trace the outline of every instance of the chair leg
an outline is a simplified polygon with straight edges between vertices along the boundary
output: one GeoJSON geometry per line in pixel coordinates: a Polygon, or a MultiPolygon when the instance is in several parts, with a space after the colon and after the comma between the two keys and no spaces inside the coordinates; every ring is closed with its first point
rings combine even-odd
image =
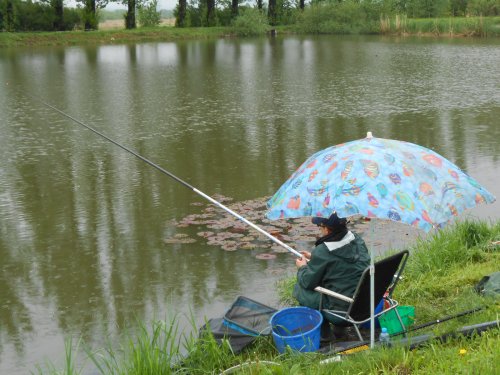
{"type": "Polygon", "coordinates": [[[323,321],[320,331],[320,340],[323,342],[329,342],[333,340],[334,339],[333,330],[329,322],[327,321],[323,321]]]}
{"type": "Polygon", "coordinates": [[[360,341],[364,341],[364,340],[357,325],[355,324],[353,325],[358,336],[360,340],[360,341]]]}

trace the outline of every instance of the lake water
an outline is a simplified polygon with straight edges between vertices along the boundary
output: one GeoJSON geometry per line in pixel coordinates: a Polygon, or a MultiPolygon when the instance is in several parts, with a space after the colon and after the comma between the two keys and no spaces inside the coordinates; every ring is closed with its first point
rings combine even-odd
{"type": "MultiPolygon", "coordinates": [[[[262,240],[256,248],[225,251],[222,245],[211,245],[196,233],[207,230],[206,224],[194,224],[198,214],[217,215],[200,196],[141,161],[40,102],[40,99],[134,150],[209,195],[222,199],[256,218],[265,212],[250,209],[271,195],[309,155],[328,146],[364,137],[369,130],[379,137],[405,140],[429,147],[460,166],[499,198],[500,194],[500,40],[324,36],[264,38],[59,48],[25,48],[0,50],[0,374],[25,374],[48,359],[60,367],[63,362],[65,337],[82,338],[94,348],[104,347],[107,340],[117,343],[125,332],[137,326],[136,319],[146,323],[176,314],[193,315],[196,323],[222,315],[240,294],[278,308],[275,280],[294,274],[294,258],[262,240]],[[263,253],[272,255],[270,260],[257,259],[263,253]]],[[[378,252],[409,245],[420,234],[394,224],[376,223],[369,225],[356,226],[378,252]]],[[[499,220],[499,202],[470,210],[464,217],[499,220]]],[[[303,238],[294,244],[308,249],[312,238],[303,238]]]]}

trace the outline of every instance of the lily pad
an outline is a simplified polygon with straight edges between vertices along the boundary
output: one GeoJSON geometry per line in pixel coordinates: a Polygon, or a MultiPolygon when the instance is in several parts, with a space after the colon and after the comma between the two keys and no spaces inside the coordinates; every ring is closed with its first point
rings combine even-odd
{"type": "Polygon", "coordinates": [[[169,244],[186,244],[195,243],[196,241],[195,239],[191,238],[172,238],[174,237],[170,238],[164,239],[164,243],[169,244]]]}
{"type": "Polygon", "coordinates": [[[256,259],[265,260],[269,260],[276,259],[276,255],[274,254],[265,253],[261,253],[261,254],[256,255],[256,259]]]}

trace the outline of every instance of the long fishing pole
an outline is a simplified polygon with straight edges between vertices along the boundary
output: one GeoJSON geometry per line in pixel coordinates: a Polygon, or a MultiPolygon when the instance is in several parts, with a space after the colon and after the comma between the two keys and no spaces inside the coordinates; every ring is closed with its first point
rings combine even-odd
{"type": "Polygon", "coordinates": [[[415,326],[412,327],[404,331],[393,334],[390,335],[392,336],[396,336],[410,332],[418,330],[431,326],[439,324],[449,320],[464,316],[470,314],[483,310],[483,307],[480,306],[475,308],[458,313],[454,315],[445,316],[445,317],[432,321],[415,326]]]}
{"type": "Polygon", "coordinates": [[[297,257],[301,258],[304,256],[288,245],[284,243],[272,235],[221,203],[196,188],[155,163],[144,157],[133,150],[119,143],[101,132],[66,113],[56,107],[33,95],[23,92],[27,96],[31,97],[69,119],[82,126],[124,150],[170,177],[217,206],[245,223],[277,244],[283,247],[297,257]]]}

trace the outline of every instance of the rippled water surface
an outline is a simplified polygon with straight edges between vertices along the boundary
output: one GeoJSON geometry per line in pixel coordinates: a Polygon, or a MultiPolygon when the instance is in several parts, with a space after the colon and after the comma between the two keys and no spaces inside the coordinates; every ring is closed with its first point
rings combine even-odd
{"type": "MultiPolygon", "coordinates": [[[[209,195],[233,198],[232,203],[252,202],[271,195],[310,154],[331,145],[364,137],[369,130],[377,137],[400,139],[430,147],[460,166],[498,197],[500,193],[500,43],[496,40],[458,39],[394,39],[374,37],[289,37],[272,39],[199,41],[109,46],[0,50],[0,356],[0,374],[24,374],[48,359],[59,365],[63,362],[65,337],[83,338],[94,347],[101,347],[108,339],[116,343],[127,329],[134,329],[136,318],[147,323],[174,313],[193,314],[198,325],[206,318],[221,316],[239,294],[276,307],[278,303],[274,281],[294,273],[293,257],[262,242],[260,247],[228,252],[195,234],[205,229],[204,225],[178,226],[179,222],[206,209],[205,201],[188,189],[40,102],[40,99],[141,154],[209,195]],[[197,241],[193,243],[173,243],[165,240],[183,234],[197,241]],[[263,253],[277,255],[271,260],[257,259],[263,253]]],[[[404,247],[418,235],[405,227],[377,223],[358,227],[379,254],[391,247],[404,247]]],[[[499,203],[470,210],[468,217],[496,220],[500,219],[499,203]]]]}

